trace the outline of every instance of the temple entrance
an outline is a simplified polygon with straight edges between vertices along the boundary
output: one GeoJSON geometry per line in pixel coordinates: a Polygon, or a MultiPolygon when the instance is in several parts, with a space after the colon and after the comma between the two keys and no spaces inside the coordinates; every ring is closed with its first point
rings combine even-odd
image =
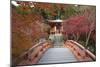
{"type": "Polygon", "coordinates": [[[63,39],[62,30],[63,32],[62,27],[62,22],[59,22],[55,20],[56,21],[50,21],[48,22],[51,27],[50,32],[49,39],[54,43],[54,47],[63,47],[63,39]]]}

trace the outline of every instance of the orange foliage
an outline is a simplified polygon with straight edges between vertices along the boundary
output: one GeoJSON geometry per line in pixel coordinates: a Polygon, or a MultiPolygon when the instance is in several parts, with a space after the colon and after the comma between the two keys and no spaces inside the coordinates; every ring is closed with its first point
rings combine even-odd
{"type": "Polygon", "coordinates": [[[37,14],[30,13],[25,15],[19,14],[16,10],[16,8],[12,8],[12,19],[11,17],[12,21],[12,57],[15,58],[22,54],[22,53],[26,51],[31,47],[36,44],[39,39],[40,38],[45,36],[46,38],[48,36],[47,31],[46,33],[45,28],[47,28],[46,24],[43,23],[43,19],[42,16],[41,16],[37,14]]]}

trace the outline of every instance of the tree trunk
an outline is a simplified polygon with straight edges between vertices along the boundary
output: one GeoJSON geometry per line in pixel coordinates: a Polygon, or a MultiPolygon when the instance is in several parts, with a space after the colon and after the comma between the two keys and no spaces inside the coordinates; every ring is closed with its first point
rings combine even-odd
{"type": "Polygon", "coordinates": [[[77,32],[76,42],[77,41],[78,41],[80,36],[77,32]]]}
{"type": "Polygon", "coordinates": [[[94,26],[94,23],[92,23],[90,27],[90,30],[88,35],[87,36],[86,43],[86,47],[87,47],[89,42],[90,36],[94,26]]]}
{"type": "Polygon", "coordinates": [[[73,38],[76,42],[76,36],[73,32],[72,36],[73,34],[72,40],[73,38]]]}
{"type": "Polygon", "coordinates": [[[90,30],[86,40],[86,46],[87,48],[88,44],[90,37],[92,30],[90,30]]]}

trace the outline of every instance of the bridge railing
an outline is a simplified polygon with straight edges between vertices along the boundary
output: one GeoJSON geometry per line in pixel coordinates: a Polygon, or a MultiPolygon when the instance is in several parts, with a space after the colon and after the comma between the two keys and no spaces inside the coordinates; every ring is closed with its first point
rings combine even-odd
{"type": "Polygon", "coordinates": [[[65,46],[69,48],[74,54],[79,61],[95,61],[96,60],[96,56],[84,47],[80,44],[75,41],[71,40],[69,40],[65,42],[65,46]]]}
{"type": "Polygon", "coordinates": [[[49,48],[53,46],[52,45],[50,41],[43,41],[45,42],[40,42],[32,47],[27,51],[22,54],[17,58],[15,59],[12,65],[25,65],[32,64],[36,64],[42,56],[45,51],[49,48]]]}

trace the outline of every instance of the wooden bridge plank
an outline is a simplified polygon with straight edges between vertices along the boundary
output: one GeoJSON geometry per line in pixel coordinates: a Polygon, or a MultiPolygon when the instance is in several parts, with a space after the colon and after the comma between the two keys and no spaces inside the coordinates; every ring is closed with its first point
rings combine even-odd
{"type": "Polygon", "coordinates": [[[39,64],[53,63],[58,63],[67,62],[65,63],[70,62],[77,62],[77,60],[70,50],[67,48],[50,48],[50,50],[49,48],[43,56],[38,63],[39,64]]]}

